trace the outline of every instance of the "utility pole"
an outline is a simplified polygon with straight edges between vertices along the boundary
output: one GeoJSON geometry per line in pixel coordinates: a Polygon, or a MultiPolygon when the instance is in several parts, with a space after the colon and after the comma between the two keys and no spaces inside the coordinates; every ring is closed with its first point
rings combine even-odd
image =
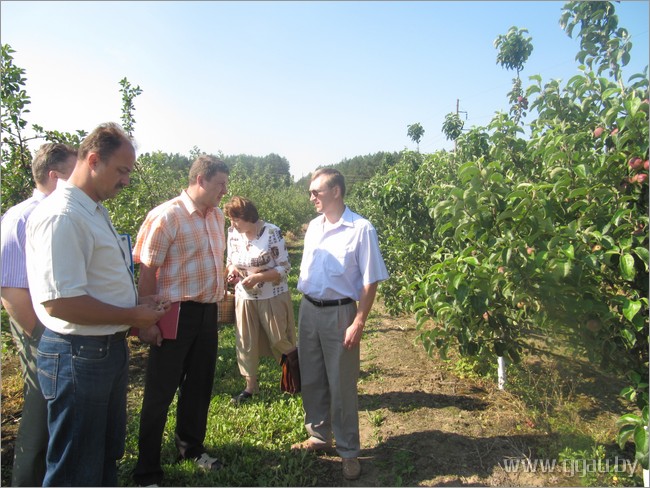
{"type": "MultiPolygon", "coordinates": [[[[467,121],[467,112],[465,111],[460,111],[459,108],[459,99],[457,99],[456,110],[456,114],[459,118],[459,113],[464,113],[467,121]]],[[[457,148],[457,139],[455,139],[454,142],[454,152],[456,152],[457,148]]]]}

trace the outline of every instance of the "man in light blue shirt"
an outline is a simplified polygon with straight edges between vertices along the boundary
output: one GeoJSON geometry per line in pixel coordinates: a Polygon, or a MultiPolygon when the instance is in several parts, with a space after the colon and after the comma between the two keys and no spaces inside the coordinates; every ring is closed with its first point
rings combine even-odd
{"type": "Polygon", "coordinates": [[[31,197],[7,210],[3,216],[0,227],[0,244],[2,260],[1,286],[2,302],[9,314],[10,327],[18,352],[24,379],[23,404],[21,421],[14,446],[14,460],[12,472],[12,486],[41,486],[45,471],[45,458],[48,440],[46,404],[38,383],[36,363],[36,353],[43,326],[36,316],[29,293],[25,259],[26,223],[29,216],[39,203],[55,190],[59,179],[66,180],[74,168],[77,157],[77,150],[62,143],[49,143],[41,146],[35,156],[31,168],[36,187],[31,197]]]}
{"type": "Polygon", "coordinates": [[[360,367],[360,342],[367,318],[375,299],[378,283],[388,278],[388,273],[380,253],[376,231],[370,222],[350,210],[344,203],[345,181],[340,171],[324,167],[313,174],[309,188],[310,198],[321,215],[310,222],[305,238],[298,288],[303,294],[299,314],[299,329],[298,346],[306,430],[311,435],[306,441],[292,445],[292,449],[325,450],[331,447],[333,434],[338,452],[342,459],[342,472],[345,479],[352,480],[359,478],[361,469],[358,459],[360,451],[357,384],[360,367]]]}

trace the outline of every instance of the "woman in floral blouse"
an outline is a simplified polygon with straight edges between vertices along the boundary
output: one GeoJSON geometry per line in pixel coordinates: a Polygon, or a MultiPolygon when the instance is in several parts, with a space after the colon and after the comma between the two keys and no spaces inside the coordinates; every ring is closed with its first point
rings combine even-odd
{"type": "Polygon", "coordinates": [[[259,358],[264,355],[273,356],[279,363],[283,355],[296,356],[296,335],[293,308],[287,281],[290,265],[286,244],[278,227],[260,219],[255,205],[246,198],[234,196],[225,207],[225,212],[232,224],[228,231],[227,248],[227,282],[235,284],[236,322],[236,346],[239,369],[246,382],[246,388],[232,400],[235,404],[249,400],[258,390],[258,374],[259,358]]]}

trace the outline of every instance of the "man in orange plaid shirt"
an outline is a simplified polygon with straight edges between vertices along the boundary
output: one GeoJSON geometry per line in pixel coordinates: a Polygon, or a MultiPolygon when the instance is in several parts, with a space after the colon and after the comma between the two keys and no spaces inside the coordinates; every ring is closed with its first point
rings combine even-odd
{"type": "Polygon", "coordinates": [[[172,302],[180,302],[178,329],[176,339],[163,339],[157,325],[140,333],[141,340],[150,344],[139,435],[139,456],[133,475],[134,481],[141,486],[160,484],[163,478],[161,463],[161,443],[169,407],[178,388],[179,394],[176,418],[175,440],[180,459],[192,459],[198,467],[207,470],[218,470],[221,466],[219,460],[209,455],[203,445],[216,363],[218,342],[217,323],[217,302],[223,299],[224,291],[225,218],[218,206],[227,191],[229,170],[225,163],[212,156],[202,155],[195,160],[189,171],[189,186],[181,195],[162,204],[150,211],[140,229],[133,254],[135,262],[140,263],[139,291],[142,296],[152,290],[172,302]]]}

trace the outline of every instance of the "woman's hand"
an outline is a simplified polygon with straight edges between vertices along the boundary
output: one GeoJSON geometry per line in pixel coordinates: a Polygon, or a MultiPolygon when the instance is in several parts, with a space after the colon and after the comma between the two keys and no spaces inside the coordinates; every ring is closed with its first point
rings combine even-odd
{"type": "Polygon", "coordinates": [[[241,281],[242,286],[245,288],[253,288],[255,285],[263,280],[261,273],[257,273],[248,276],[241,281]]]}
{"type": "Polygon", "coordinates": [[[227,283],[230,284],[237,284],[240,280],[241,276],[239,272],[236,268],[233,267],[233,268],[229,270],[227,277],[227,283]]]}

